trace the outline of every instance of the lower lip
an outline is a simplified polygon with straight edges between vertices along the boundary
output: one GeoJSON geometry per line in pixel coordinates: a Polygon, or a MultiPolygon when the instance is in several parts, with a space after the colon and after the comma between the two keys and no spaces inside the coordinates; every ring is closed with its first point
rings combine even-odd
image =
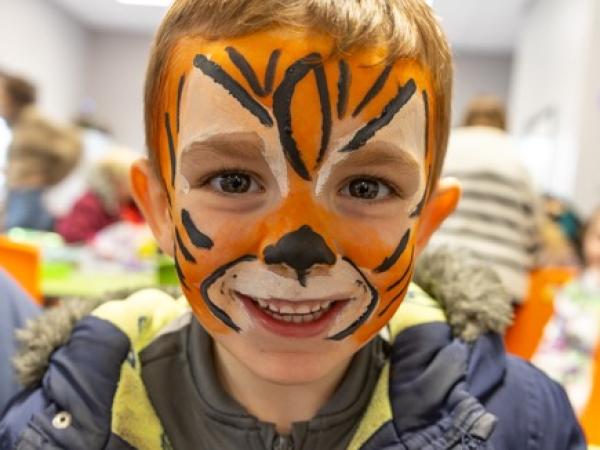
{"type": "Polygon", "coordinates": [[[338,312],[346,305],[347,301],[338,301],[333,304],[327,312],[322,315],[319,319],[309,322],[301,323],[288,322],[277,320],[265,312],[250,298],[241,294],[237,294],[238,298],[242,301],[246,308],[254,319],[258,321],[263,327],[272,333],[287,337],[302,338],[308,338],[322,335],[330,327],[338,312]]]}

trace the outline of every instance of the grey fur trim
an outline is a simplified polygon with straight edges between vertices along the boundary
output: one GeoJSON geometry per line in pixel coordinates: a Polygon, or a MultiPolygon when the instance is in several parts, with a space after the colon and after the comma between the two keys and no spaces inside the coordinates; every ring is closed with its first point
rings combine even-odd
{"type": "Polygon", "coordinates": [[[27,323],[25,328],[17,331],[16,336],[21,345],[18,353],[13,360],[14,367],[19,381],[24,387],[31,387],[41,380],[48,366],[49,359],[53,351],[66,343],[76,322],[89,313],[99,305],[101,301],[73,300],[63,302],[60,306],[49,309],[40,317],[27,323]]]}
{"type": "MultiPolygon", "coordinates": [[[[63,299],[58,306],[47,309],[40,317],[27,323],[26,327],[16,332],[20,347],[18,353],[13,359],[13,363],[19,382],[25,387],[32,387],[39,383],[47,369],[51,355],[57,349],[67,343],[75,325],[79,320],[90,313],[101,304],[111,300],[128,298],[134,291],[123,291],[94,299],[63,299]]],[[[181,295],[181,290],[176,288],[161,289],[176,299],[181,295]]]]}
{"type": "Polygon", "coordinates": [[[503,286],[497,274],[489,267],[466,250],[444,246],[427,251],[418,259],[415,271],[414,281],[443,306],[454,335],[467,342],[472,342],[481,335],[491,331],[503,334],[508,326],[512,323],[513,313],[510,296],[503,286]]]}

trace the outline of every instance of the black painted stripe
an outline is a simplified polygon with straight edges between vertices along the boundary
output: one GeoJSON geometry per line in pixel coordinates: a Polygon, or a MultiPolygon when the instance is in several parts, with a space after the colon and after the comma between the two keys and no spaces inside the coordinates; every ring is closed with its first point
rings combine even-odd
{"type": "Polygon", "coordinates": [[[341,258],[351,265],[361,276],[364,282],[368,287],[371,294],[371,299],[366,310],[358,319],[345,329],[328,339],[329,340],[339,341],[354,333],[359,327],[369,319],[376,307],[378,302],[378,293],[377,291],[358,267],[353,261],[346,257],[341,258]]]}
{"type": "Polygon", "coordinates": [[[404,85],[399,87],[396,95],[385,107],[381,115],[377,118],[370,121],[356,133],[349,143],[344,146],[340,151],[345,152],[354,151],[362,147],[377,131],[391,122],[393,118],[412,97],[416,91],[416,85],[415,81],[411,79],[404,85]]]}
{"type": "Polygon", "coordinates": [[[223,322],[227,326],[237,332],[241,331],[241,328],[235,324],[229,315],[215,304],[211,300],[208,292],[211,286],[231,268],[241,262],[252,261],[258,259],[254,256],[250,255],[245,255],[219,268],[203,281],[200,288],[201,294],[207,306],[213,315],[223,322]]]}
{"type": "MultiPolygon", "coordinates": [[[[409,218],[415,218],[421,215],[423,209],[427,201],[429,191],[431,184],[428,182],[427,186],[426,186],[422,196],[414,211],[410,214],[409,218]]],[[[428,166],[427,176],[427,180],[429,180],[431,176],[431,162],[428,166]]]]}
{"type": "Polygon", "coordinates": [[[296,85],[307,76],[310,71],[314,69],[316,65],[321,64],[321,55],[317,53],[312,53],[292,64],[286,71],[284,78],[273,94],[273,112],[276,119],[281,144],[287,159],[292,167],[300,177],[306,180],[310,180],[311,178],[309,173],[297,147],[297,143],[293,137],[291,119],[291,104],[296,85]]]}
{"type": "Polygon", "coordinates": [[[254,70],[242,54],[232,47],[227,47],[226,51],[228,54],[230,59],[233,63],[238,69],[244,77],[249,84],[254,93],[259,96],[265,96],[265,92],[259,82],[256,74],[254,70]]]}
{"type": "MultiPolygon", "coordinates": [[[[424,89],[422,92],[422,96],[424,104],[425,122],[425,134],[424,138],[425,148],[425,160],[427,160],[429,156],[430,150],[430,145],[429,132],[430,130],[429,103],[427,92],[424,89]]],[[[430,177],[431,177],[431,162],[428,166],[427,178],[428,182],[425,190],[423,193],[423,195],[414,211],[410,214],[409,218],[414,218],[420,216],[429,195],[433,182],[430,177]]]]}
{"type": "Polygon", "coordinates": [[[211,78],[229,92],[237,101],[260,121],[264,126],[273,127],[273,121],[268,111],[259,103],[234,79],[222,69],[219,65],[214,62],[209,60],[205,55],[199,54],[194,58],[194,66],[211,78]]]}
{"type": "Polygon", "coordinates": [[[398,245],[392,255],[384,259],[381,265],[374,269],[374,272],[379,273],[385,272],[395,265],[398,260],[407,248],[410,239],[411,231],[409,228],[406,232],[398,245]]]}
{"type": "Polygon", "coordinates": [[[398,294],[392,298],[384,308],[378,315],[378,317],[380,317],[384,316],[392,305],[399,299],[403,297],[406,293],[409,287],[410,283],[410,277],[408,281],[406,284],[398,294]]]}
{"type": "Polygon", "coordinates": [[[389,286],[386,290],[386,292],[390,292],[403,282],[406,278],[411,270],[414,258],[414,249],[411,255],[411,259],[405,271],[398,280],[389,286]]]}
{"type": "Polygon", "coordinates": [[[173,136],[171,128],[170,116],[169,113],[165,113],[165,126],[167,135],[169,151],[170,165],[170,178],[171,186],[174,187],[175,185],[176,163],[176,156],[173,136]]]}
{"type": "Polygon", "coordinates": [[[391,65],[387,65],[383,70],[369,90],[363,99],[356,108],[351,116],[356,117],[368,104],[381,90],[385,84],[388,78],[391,71],[392,67],[391,65]]]}
{"type": "Polygon", "coordinates": [[[177,99],[177,109],[176,126],[176,130],[179,134],[180,126],[180,111],[182,96],[183,90],[185,83],[185,76],[181,76],[179,81],[177,99]]]}
{"type": "Polygon", "coordinates": [[[339,64],[338,92],[337,107],[337,115],[340,120],[345,116],[347,108],[348,102],[348,97],[351,81],[351,74],[349,70],[348,63],[344,59],[340,59],[339,64]]]}
{"type": "Polygon", "coordinates": [[[199,248],[207,249],[211,249],[214,244],[212,240],[206,235],[199,230],[194,223],[189,212],[185,209],[182,209],[181,214],[182,223],[186,231],[189,238],[193,245],[199,248]]]}
{"type": "Polygon", "coordinates": [[[329,145],[331,135],[332,121],[330,98],[326,76],[322,63],[314,68],[314,72],[321,105],[322,121],[322,127],[321,144],[317,161],[317,165],[321,162],[329,145]]]}
{"type": "Polygon", "coordinates": [[[179,279],[181,284],[184,288],[189,290],[189,285],[188,285],[184,274],[180,266],[178,258],[177,247],[174,245],[173,257],[176,271],[176,273],[179,279]]]}
{"type": "Polygon", "coordinates": [[[176,240],[180,250],[184,257],[188,262],[196,263],[196,260],[189,250],[188,250],[183,241],[181,237],[180,233],[178,229],[175,230],[176,234],[176,240]]]}
{"type": "Polygon", "coordinates": [[[277,64],[282,51],[278,50],[274,50],[270,56],[265,74],[264,87],[263,91],[265,95],[269,95],[272,92],[275,75],[277,64]]]}

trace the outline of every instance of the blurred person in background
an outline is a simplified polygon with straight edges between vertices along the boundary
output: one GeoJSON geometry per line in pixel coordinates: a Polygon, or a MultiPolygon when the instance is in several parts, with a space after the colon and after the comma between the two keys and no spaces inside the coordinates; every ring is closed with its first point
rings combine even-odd
{"type": "Polygon", "coordinates": [[[40,230],[51,230],[53,225],[53,218],[43,204],[42,197],[45,190],[49,187],[55,185],[65,178],[76,165],[80,157],[81,147],[79,136],[74,130],[57,125],[40,114],[35,107],[37,94],[35,86],[27,80],[7,74],[0,74],[0,114],[11,128],[12,138],[8,151],[6,165],[6,178],[7,194],[3,228],[21,227],[40,230]]]}
{"type": "Polygon", "coordinates": [[[564,386],[575,410],[581,415],[586,406],[594,408],[595,428],[600,427],[600,405],[589,405],[590,396],[594,383],[594,372],[599,370],[594,364],[594,359],[600,349],[600,207],[585,225],[582,237],[582,252],[584,260],[584,266],[580,276],[563,288],[556,296],[554,302],[554,314],[546,326],[540,343],[532,359],[535,364],[564,386]]]}
{"type": "Polygon", "coordinates": [[[133,222],[141,222],[141,216],[132,198],[129,177],[131,165],[139,156],[133,151],[126,148],[115,147],[92,165],[87,177],[87,190],[74,204],[69,212],[62,217],[57,219],[55,229],[68,243],[83,242],[92,240],[98,232],[110,225],[123,220],[133,222]]]}
{"type": "Polygon", "coordinates": [[[0,415],[10,400],[21,388],[17,382],[11,361],[17,350],[17,343],[15,334],[16,330],[25,326],[27,321],[36,317],[40,314],[39,308],[34,302],[16,282],[0,267],[0,373],[0,415]]]}
{"type": "Polygon", "coordinates": [[[511,295],[514,304],[522,303],[527,290],[529,273],[536,263],[539,250],[541,217],[538,197],[535,192],[528,172],[517,155],[515,147],[506,130],[506,116],[504,106],[500,100],[491,96],[481,96],[473,99],[468,107],[463,127],[455,130],[451,133],[444,171],[446,176],[456,177],[462,184],[463,194],[457,209],[434,236],[432,242],[438,245],[458,246],[469,249],[473,254],[491,265],[496,271],[511,295]]]}

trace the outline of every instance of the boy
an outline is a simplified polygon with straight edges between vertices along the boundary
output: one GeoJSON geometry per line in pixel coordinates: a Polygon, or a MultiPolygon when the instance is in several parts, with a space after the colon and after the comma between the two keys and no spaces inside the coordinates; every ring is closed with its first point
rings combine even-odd
{"type": "MultiPolygon", "coordinates": [[[[409,287],[415,259],[433,231],[456,205],[460,190],[450,182],[437,182],[448,134],[451,69],[448,47],[428,7],[420,0],[341,1],[337,0],[267,1],[180,0],[173,4],[158,33],[149,66],[146,88],[146,123],[150,160],[137,163],[131,172],[135,195],[162,249],[175,258],[181,285],[192,311],[155,292],[141,292],[124,302],[107,303],[79,322],[66,345],[53,354],[41,387],[17,400],[4,419],[6,446],[62,448],[278,449],[584,448],[580,432],[561,389],[525,364],[505,359],[497,334],[478,336],[485,323],[455,325],[472,344],[453,338],[441,308],[416,286],[409,287]],[[397,317],[394,313],[410,289],[409,304],[397,317]]],[[[424,282],[436,277],[433,262],[424,282]]]]}

